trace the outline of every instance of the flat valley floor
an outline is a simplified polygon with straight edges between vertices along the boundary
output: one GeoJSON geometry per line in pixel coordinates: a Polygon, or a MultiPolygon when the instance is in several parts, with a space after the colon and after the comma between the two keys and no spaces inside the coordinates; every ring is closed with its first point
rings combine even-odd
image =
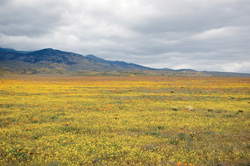
{"type": "Polygon", "coordinates": [[[250,78],[216,77],[101,77],[95,76],[90,77],[64,76],[0,76],[0,165],[134,165],[186,165],[190,166],[197,165],[239,165],[246,166],[250,164],[250,78]]]}

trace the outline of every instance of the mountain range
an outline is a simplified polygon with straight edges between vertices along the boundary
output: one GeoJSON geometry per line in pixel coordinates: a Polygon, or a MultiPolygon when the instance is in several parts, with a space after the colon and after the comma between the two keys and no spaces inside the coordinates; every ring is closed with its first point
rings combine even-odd
{"type": "MultiPolygon", "coordinates": [[[[223,72],[200,72],[190,69],[185,69],[175,70],[167,68],[161,69],[156,69],[122,61],[113,61],[107,60],[97,57],[94,55],[88,55],[84,56],[79,54],[57,50],[50,48],[34,51],[18,51],[14,49],[6,48],[0,48],[0,74],[56,74],[91,75],[154,75],[177,76],[208,76],[215,75],[222,76],[226,74],[223,72]]],[[[243,74],[237,73],[232,76],[246,76],[250,77],[250,74],[243,74]]],[[[228,72],[226,76],[231,76],[228,72]]]]}

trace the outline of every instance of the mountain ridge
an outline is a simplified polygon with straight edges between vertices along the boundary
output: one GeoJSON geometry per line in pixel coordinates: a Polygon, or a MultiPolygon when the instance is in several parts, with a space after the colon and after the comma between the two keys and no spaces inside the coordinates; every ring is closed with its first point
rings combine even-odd
{"type": "Polygon", "coordinates": [[[84,56],[80,54],[58,50],[50,48],[47,48],[26,53],[17,51],[13,49],[8,49],[0,48],[0,70],[5,71],[21,73],[26,73],[27,70],[29,70],[33,73],[55,72],[60,74],[65,73],[72,73],[101,72],[106,72],[117,71],[119,72],[133,70],[139,71],[144,70],[151,70],[149,68],[135,64],[118,61],[110,61],[99,58],[93,55],[92,56],[84,56]]]}
{"type": "Polygon", "coordinates": [[[115,61],[107,60],[94,56],[96,55],[89,54],[85,56],[88,58],[94,60],[98,62],[105,63],[107,63],[114,66],[116,65],[120,65],[126,67],[124,66],[130,67],[131,67],[131,66],[140,68],[144,69],[153,70],[158,70],[156,69],[152,69],[154,68],[147,67],[132,63],[128,63],[123,61],[115,61]]]}
{"type": "Polygon", "coordinates": [[[0,74],[18,73],[19,74],[39,74],[43,73],[54,74],[71,74],[90,75],[88,74],[121,75],[119,74],[126,75],[136,74],[143,75],[154,75],[177,76],[239,76],[250,77],[250,74],[244,73],[213,72],[204,72],[196,71],[192,69],[180,69],[176,70],[167,68],[160,69],[156,69],[122,61],[115,61],[107,60],[103,59],[91,54],[85,56],[76,53],[63,51],[51,48],[45,48],[40,50],[30,51],[18,51],[14,49],[10,48],[0,48],[0,74]]]}
{"type": "Polygon", "coordinates": [[[33,51],[18,51],[14,49],[10,48],[4,48],[0,47],[0,51],[3,52],[10,52],[8,53],[12,52],[25,54],[33,51]]]}

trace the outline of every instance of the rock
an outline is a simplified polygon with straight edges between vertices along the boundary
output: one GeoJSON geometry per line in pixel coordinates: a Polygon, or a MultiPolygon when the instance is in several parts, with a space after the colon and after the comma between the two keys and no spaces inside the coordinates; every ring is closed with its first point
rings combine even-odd
{"type": "Polygon", "coordinates": [[[175,111],[179,110],[178,109],[178,107],[176,106],[172,106],[172,110],[175,111]]]}
{"type": "Polygon", "coordinates": [[[191,106],[187,106],[185,109],[189,111],[193,111],[193,107],[191,106]]]}

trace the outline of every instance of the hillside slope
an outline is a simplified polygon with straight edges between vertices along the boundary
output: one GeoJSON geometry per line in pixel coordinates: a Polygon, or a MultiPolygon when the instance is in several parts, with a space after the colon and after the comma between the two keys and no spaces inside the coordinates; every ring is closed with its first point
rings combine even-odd
{"type": "Polygon", "coordinates": [[[153,70],[153,69],[138,65],[119,61],[107,61],[103,59],[94,56],[94,55],[90,56],[86,56],[86,57],[82,55],[64,51],[56,50],[49,48],[31,52],[19,52],[12,49],[4,49],[0,48],[0,70],[3,71],[13,72],[20,73],[30,73],[34,74],[39,73],[66,73],[88,71],[97,71],[102,72],[113,71],[136,70],[153,70]]]}

